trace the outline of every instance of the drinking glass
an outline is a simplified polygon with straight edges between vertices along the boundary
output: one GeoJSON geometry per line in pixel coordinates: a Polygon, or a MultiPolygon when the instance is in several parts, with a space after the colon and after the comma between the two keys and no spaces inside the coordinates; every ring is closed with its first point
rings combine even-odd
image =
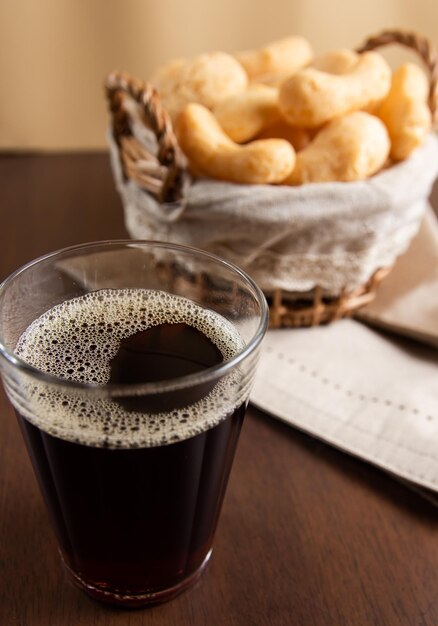
{"type": "Polygon", "coordinates": [[[200,250],[165,243],[128,240],[87,244],[47,254],[18,270],[0,286],[0,368],[5,389],[14,408],[58,542],[62,562],[71,581],[94,598],[118,605],[137,606],[168,600],[198,579],[211,556],[213,539],[268,319],[266,299],[251,278],[233,264],[200,250]]]}

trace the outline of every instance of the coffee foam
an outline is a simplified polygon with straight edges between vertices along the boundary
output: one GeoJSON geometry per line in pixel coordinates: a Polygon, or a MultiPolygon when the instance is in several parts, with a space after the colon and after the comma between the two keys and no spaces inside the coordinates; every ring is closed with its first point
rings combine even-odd
{"type": "MultiPolygon", "coordinates": [[[[226,361],[231,358],[245,346],[236,329],[223,317],[183,297],[156,290],[124,289],[96,291],[64,302],[54,307],[33,322],[18,340],[15,352],[20,358],[40,370],[64,380],[103,386],[109,382],[111,361],[118,351],[121,340],[153,326],[165,323],[184,323],[197,328],[217,346],[226,361]]],[[[169,412],[151,414],[127,411],[121,404],[106,395],[92,395],[77,389],[70,390],[38,382],[21,384],[19,394],[14,393],[11,399],[19,412],[32,423],[50,434],[85,445],[118,448],[143,447],[165,445],[196,435],[219,423],[247,398],[247,388],[234,372],[219,380],[209,394],[192,405],[169,412]]]]}

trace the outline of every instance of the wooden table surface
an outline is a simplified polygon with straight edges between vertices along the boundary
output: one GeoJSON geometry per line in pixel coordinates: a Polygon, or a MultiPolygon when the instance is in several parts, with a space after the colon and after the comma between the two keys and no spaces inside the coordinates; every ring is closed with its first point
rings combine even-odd
{"type": "MultiPolygon", "coordinates": [[[[0,395],[0,626],[113,626],[117,625],[306,626],[417,626],[438,624],[438,509],[384,473],[299,432],[252,408],[247,413],[216,537],[212,561],[199,583],[168,604],[136,611],[116,610],[96,603],[68,584],[61,568],[54,538],[12,410],[1,388],[0,395]]],[[[121,205],[112,180],[108,154],[4,156],[0,157],[1,262],[0,279],[31,258],[61,247],[86,241],[126,236],[121,205]]]]}

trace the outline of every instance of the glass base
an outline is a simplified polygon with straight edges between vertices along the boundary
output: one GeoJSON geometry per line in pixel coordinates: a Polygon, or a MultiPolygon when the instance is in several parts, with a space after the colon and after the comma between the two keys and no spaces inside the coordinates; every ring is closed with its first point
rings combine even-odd
{"type": "Polygon", "coordinates": [[[62,562],[69,579],[77,587],[94,599],[106,603],[123,607],[141,607],[165,602],[172,599],[191,586],[199,579],[207,565],[212,553],[211,548],[204,560],[198,568],[189,576],[183,580],[177,585],[157,591],[131,594],[120,593],[120,591],[112,591],[107,588],[102,588],[87,581],[82,578],[67,565],[61,555],[62,562]]]}

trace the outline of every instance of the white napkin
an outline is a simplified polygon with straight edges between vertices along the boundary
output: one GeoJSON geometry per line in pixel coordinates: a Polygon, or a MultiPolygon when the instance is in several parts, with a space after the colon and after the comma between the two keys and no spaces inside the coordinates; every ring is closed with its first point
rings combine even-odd
{"type": "Polygon", "coordinates": [[[253,404],[271,414],[346,451],[383,468],[404,479],[438,492],[438,386],[437,351],[421,344],[384,335],[354,320],[342,320],[329,326],[306,329],[289,329],[268,331],[251,398],[253,404]]]}
{"type": "Polygon", "coordinates": [[[357,318],[365,321],[378,327],[409,336],[438,347],[438,224],[437,217],[429,206],[418,233],[406,253],[399,258],[392,271],[379,287],[377,298],[370,304],[358,312],[357,318]]]}
{"type": "Polygon", "coordinates": [[[430,209],[417,236],[406,253],[398,261],[393,271],[380,287],[376,300],[361,313],[360,318],[370,324],[391,332],[386,335],[355,320],[343,320],[327,326],[307,329],[275,330],[268,332],[251,399],[255,405],[267,412],[362,459],[370,462],[413,484],[429,489],[429,496],[433,501],[438,491],[438,351],[430,346],[438,347],[438,224],[435,216],[430,209]],[[397,337],[395,332],[411,339],[397,337]],[[412,337],[424,343],[413,342],[412,337]]]}

